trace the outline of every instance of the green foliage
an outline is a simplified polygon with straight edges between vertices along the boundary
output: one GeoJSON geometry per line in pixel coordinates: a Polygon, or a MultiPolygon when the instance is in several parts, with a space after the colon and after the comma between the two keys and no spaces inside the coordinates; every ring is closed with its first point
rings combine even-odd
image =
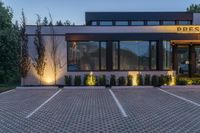
{"type": "Polygon", "coordinates": [[[165,77],[166,76],[162,75],[160,76],[159,77],[159,86],[161,86],[165,84],[165,77]]]}
{"type": "Polygon", "coordinates": [[[144,85],[149,86],[147,85],[151,85],[150,79],[150,75],[148,74],[146,75],[145,76],[144,81],[144,85]]]}
{"type": "Polygon", "coordinates": [[[65,85],[70,86],[72,85],[72,76],[70,75],[66,76],[65,77],[65,85]]]}
{"type": "Polygon", "coordinates": [[[20,29],[21,33],[20,31],[21,35],[20,33],[21,43],[21,53],[20,68],[21,75],[24,79],[27,75],[28,71],[29,71],[31,66],[31,62],[28,51],[28,37],[26,33],[26,21],[25,16],[23,10],[22,11],[22,23],[20,29]]]}
{"type": "Polygon", "coordinates": [[[40,22],[41,20],[39,15],[37,15],[38,18],[36,24],[37,24],[36,35],[34,39],[34,44],[36,48],[37,53],[37,57],[35,59],[35,63],[33,65],[36,70],[38,75],[39,75],[40,79],[40,85],[41,83],[41,79],[44,74],[44,70],[46,65],[45,56],[45,47],[42,39],[41,32],[41,22],[40,22]]]}
{"type": "Polygon", "coordinates": [[[112,86],[116,86],[116,76],[115,75],[111,75],[110,80],[110,85],[112,86]]]}
{"type": "Polygon", "coordinates": [[[200,13],[200,4],[194,4],[190,5],[187,9],[187,12],[200,13]]]}
{"type": "Polygon", "coordinates": [[[86,85],[89,86],[93,86],[97,84],[96,76],[92,74],[88,74],[90,75],[87,75],[86,81],[86,85]]]}
{"type": "Polygon", "coordinates": [[[136,78],[137,85],[140,85],[138,86],[143,85],[143,78],[141,74],[137,74],[137,80],[136,78]]]}
{"type": "Polygon", "coordinates": [[[76,75],[74,79],[74,85],[77,86],[81,86],[81,76],[80,75],[76,75]]]}
{"type": "Polygon", "coordinates": [[[152,80],[151,84],[156,87],[157,86],[159,86],[159,77],[155,75],[153,75],[152,78],[151,82],[152,80]]]}
{"type": "Polygon", "coordinates": [[[2,1],[0,1],[0,79],[1,77],[0,83],[9,84],[18,83],[20,80],[20,72],[19,74],[20,68],[19,66],[20,62],[20,33],[17,21],[16,24],[12,24],[12,16],[13,18],[12,10],[11,8],[5,7],[2,1]]]}
{"type": "Polygon", "coordinates": [[[106,84],[106,76],[105,75],[101,75],[100,77],[99,75],[98,81],[98,85],[101,86],[105,86],[106,84]]]}
{"type": "Polygon", "coordinates": [[[133,84],[133,76],[132,75],[128,75],[127,78],[127,86],[132,86],[133,84]]]}
{"type": "Polygon", "coordinates": [[[121,86],[125,86],[126,84],[126,80],[124,76],[122,76],[118,78],[118,85],[121,86]]]}
{"type": "Polygon", "coordinates": [[[200,85],[200,78],[198,77],[188,78],[190,77],[177,77],[176,80],[176,84],[179,85],[200,85]]]}
{"type": "Polygon", "coordinates": [[[48,21],[47,17],[44,17],[42,24],[42,25],[47,26],[48,25],[48,21]]]}

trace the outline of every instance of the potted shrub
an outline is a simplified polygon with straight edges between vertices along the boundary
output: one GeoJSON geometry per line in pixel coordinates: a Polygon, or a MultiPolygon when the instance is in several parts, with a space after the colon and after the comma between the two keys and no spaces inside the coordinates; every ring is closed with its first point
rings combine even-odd
{"type": "Polygon", "coordinates": [[[98,85],[101,86],[105,86],[106,84],[106,76],[105,75],[101,75],[100,77],[99,75],[98,81],[98,85]]]}
{"type": "Polygon", "coordinates": [[[132,86],[133,84],[132,80],[133,82],[133,76],[132,75],[128,75],[127,78],[127,84],[128,86],[132,86]]]}
{"type": "Polygon", "coordinates": [[[137,80],[137,85],[140,85],[138,86],[143,85],[143,78],[141,74],[138,74],[137,77],[136,82],[137,80]]]}
{"type": "Polygon", "coordinates": [[[65,77],[65,85],[70,86],[72,85],[72,76],[68,75],[66,76],[65,77]]]}
{"type": "Polygon", "coordinates": [[[152,80],[152,85],[156,87],[157,86],[159,86],[159,81],[158,76],[154,75],[153,74],[152,78],[151,82],[152,80]]]}
{"type": "Polygon", "coordinates": [[[126,80],[124,76],[122,76],[118,78],[118,85],[121,86],[125,86],[126,84],[126,80]]]}
{"type": "Polygon", "coordinates": [[[81,86],[81,76],[80,75],[76,75],[74,79],[74,85],[77,86],[81,86]]]}
{"type": "Polygon", "coordinates": [[[144,85],[149,86],[151,84],[150,81],[150,75],[148,74],[146,74],[144,80],[144,85]]]}
{"type": "Polygon", "coordinates": [[[116,86],[116,79],[115,75],[111,75],[110,80],[110,85],[112,86],[116,86]]]}

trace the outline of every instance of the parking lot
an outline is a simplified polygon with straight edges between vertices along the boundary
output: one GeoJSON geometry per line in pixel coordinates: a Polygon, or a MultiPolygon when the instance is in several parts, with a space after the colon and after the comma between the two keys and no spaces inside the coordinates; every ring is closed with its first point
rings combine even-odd
{"type": "Polygon", "coordinates": [[[200,89],[170,89],[148,88],[132,88],[130,89],[123,88],[119,89],[62,89],[50,90],[44,89],[36,90],[26,89],[28,90],[21,89],[15,90],[5,93],[0,94],[0,132],[109,132],[120,133],[124,132],[159,133],[163,132],[172,133],[176,132],[183,133],[200,132],[200,89]]]}

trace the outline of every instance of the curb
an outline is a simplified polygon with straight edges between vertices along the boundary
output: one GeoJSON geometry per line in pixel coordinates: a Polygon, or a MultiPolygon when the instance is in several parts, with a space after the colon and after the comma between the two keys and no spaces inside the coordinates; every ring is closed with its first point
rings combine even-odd
{"type": "Polygon", "coordinates": [[[189,89],[193,88],[200,89],[200,85],[178,85],[176,86],[160,86],[161,89],[181,89],[185,88],[189,89]]]}
{"type": "Polygon", "coordinates": [[[64,89],[106,89],[106,87],[104,86],[70,86],[66,87],[66,86],[62,88],[64,89]]]}
{"type": "Polygon", "coordinates": [[[154,88],[156,87],[152,86],[112,86],[111,89],[148,89],[151,88],[149,89],[154,88]]]}
{"type": "Polygon", "coordinates": [[[49,87],[51,86],[45,86],[47,87],[40,86],[42,87],[16,87],[16,89],[22,89],[26,90],[31,89],[58,89],[58,87],[57,86],[53,86],[49,87]]]}

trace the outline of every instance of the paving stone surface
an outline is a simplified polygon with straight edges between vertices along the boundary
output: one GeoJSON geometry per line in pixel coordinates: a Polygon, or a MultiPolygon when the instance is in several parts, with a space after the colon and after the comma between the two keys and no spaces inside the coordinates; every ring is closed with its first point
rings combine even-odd
{"type": "MultiPolygon", "coordinates": [[[[130,133],[134,132],[145,133],[196,133],[200,132],[200,107],[191,104],[162,92],[157,89],[150,89],[146,88],[142,89],[126,89],[113,89],[113,91],[129,117],[123,117],[108,89],[75,89],[63,90],[34,114],[29,118],[24,118],[30,113],[59,90],[16,90],[6,94],[0,95],[0,132],[17,132],[21,133],[34,132],[39,132],[44,133],[49,132],[74,133],[78,132],[85,133],[105,132],[114,133],[130,133]]],[[[200,90],[194,96],[200,95],[200,90]]],[[[173,89],[173,93],[177,93],[173,89]]],[[[188,95],[193,95],[193,93],[188,95]]]]}

